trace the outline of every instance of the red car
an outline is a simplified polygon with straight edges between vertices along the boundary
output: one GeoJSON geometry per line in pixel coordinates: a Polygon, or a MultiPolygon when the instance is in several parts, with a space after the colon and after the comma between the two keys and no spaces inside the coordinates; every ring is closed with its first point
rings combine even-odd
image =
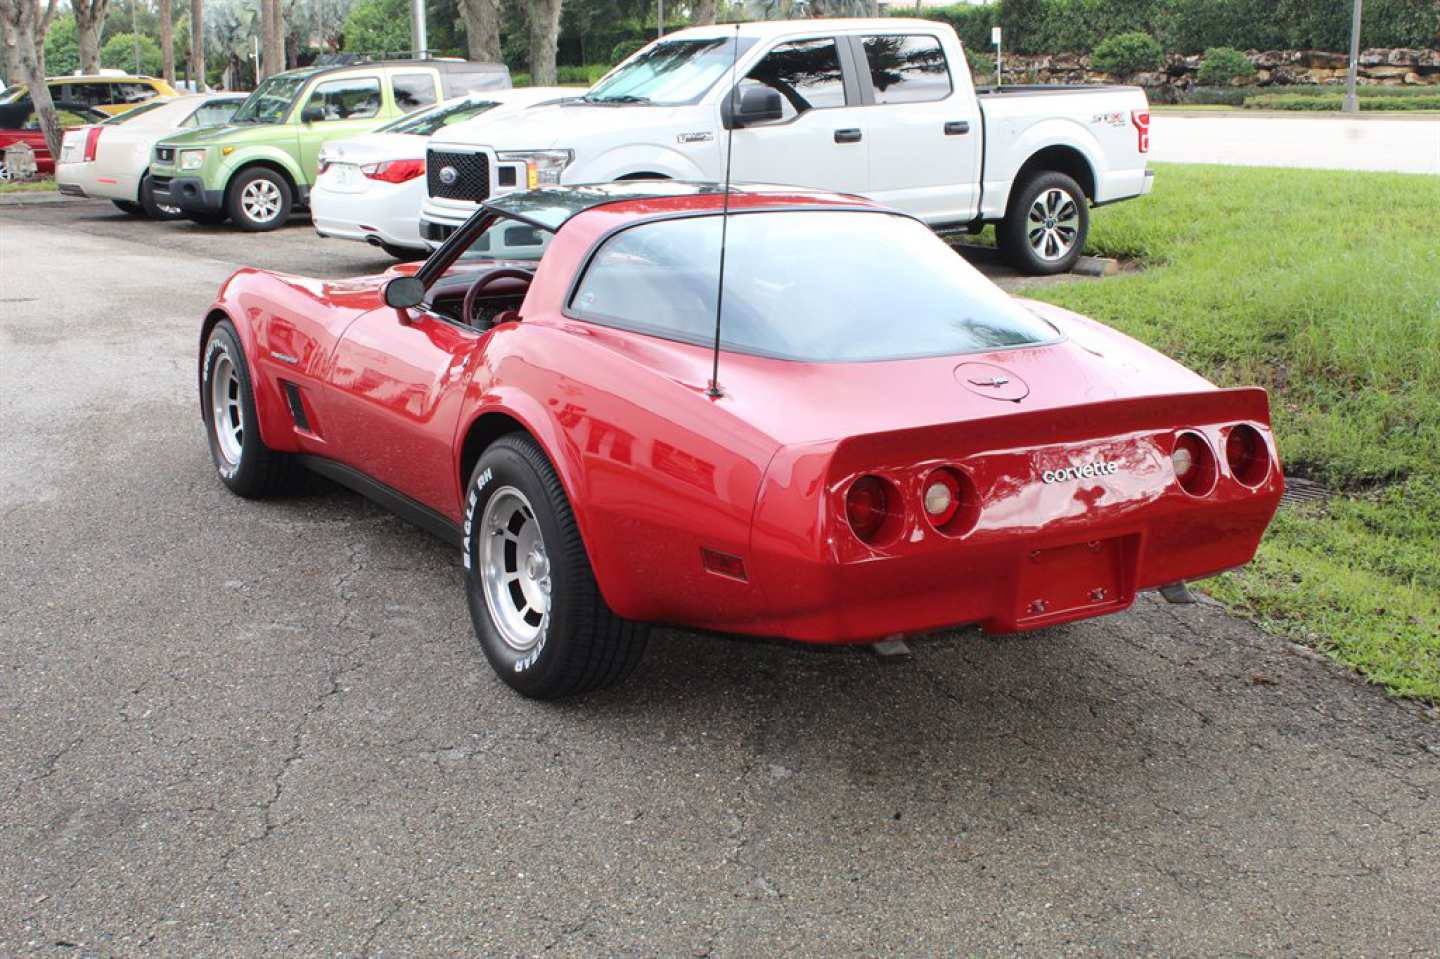
{"type": "MultiPolygon", "coordinates": [[[[16,141],[28,144],[34,152],[37,173],[48,176],[54,173],[55,165],[39,125],[38,118],[30,101],[26,100],[17,103],[0,105],[0,180],[9,180],[11,175],[4,159],[4,150],[16,141]]],[[[82,104],[55,102],[57,118],[64,131],[105,121],[109,115],[82,104]]]]}
{"type": "Polygon", "coordinates": [[[828,643],[857,643],[966,623],[1009,633],[1125,610],[1137,593],[1240,566],[1251,558],[1283,492],[1264,390],[1218,388],[1160,354],[1091,320],[1002,293],[916,219],[853,197],[776,188],[734,187],[724,216],[724,191],[710,185],[652,181],[546,189],[491,199],[422,266],[340,283],[243,269],[226,282],[200,333],[199,394],[213,458],[224,482],[243,497],[277,494],[303,466],[355,488],[461,547],[471,614],[485,655],[508,684],[529,697],[557,697],[616,682],[633,670],[653,623],[828,643]],[[714,352],[722,235],[726,254],[719,353],[714,352]]]}

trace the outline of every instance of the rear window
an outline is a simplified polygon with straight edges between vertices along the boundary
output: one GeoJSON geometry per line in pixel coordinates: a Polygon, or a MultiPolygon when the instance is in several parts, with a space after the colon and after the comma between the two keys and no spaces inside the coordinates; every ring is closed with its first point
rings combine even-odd
{"type": "MultiPolygon", "coordinates": [[[[860,362],[970,353],[1038,344],[1058,339],[1057,331],[991,284],[919,221],[889,212],[837,211],[771,211],[730,215],[721,346],[737,352],[808,362],[860,362]]],[[[570,311],[581,319],[702,346],[713,342],[722,217],[709,215],[649,222],[624,230],[605,241],[590,263],[570,302],[570,311]]]]}
{"type": "Polygon", "coordinates": [[[444,127],[474,118],[498,105],[495,101],[476,101],[467,100],[456,103],[444,104],[429,110],[399,119],[379,128],[376,132],[394,133],[424,136],[430,136],[444,127]]]}
{"type": "Polygon", "coordinates": [[[951,94],[952,85],[944,52],[937,37],[922,35],[886,35],[866,37],[863,42],[876,102],[886,104],[940,100],[951,94]]]}
{"type": "Polygon", "coordinates": [[[208,101],[188,117],[183,124],[187,127],[195,127],[200,128],[228,124],[240,105],[241,101],[232,99],[208,101]]]}

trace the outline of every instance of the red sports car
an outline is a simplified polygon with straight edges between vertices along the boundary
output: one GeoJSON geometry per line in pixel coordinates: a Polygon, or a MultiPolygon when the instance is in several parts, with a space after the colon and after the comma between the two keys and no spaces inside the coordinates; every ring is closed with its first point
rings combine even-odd
{"type": "Polygon", "coordinates": [[[712,185],[652,181],[544,189],[490,200],[422,266],[340,283],[243,269],[225,283],[200,332],[199,387],[212,455],[224,483],[244,497],[276,494],[305,466],[362,492],[461,547],[471,614],[485,655],[508,684],[529,697],[557,697],[613,683],[631,672],[655,623],[824,643],[857,643],[973,622],[990,631],[1026,630],[1126,609],[1138,590],[1174,585],[1248,562],[1277,506],[1283,487],[1262,389],[1221,389],[1142,344],[1065,310],[1005,295],[915,219],[854,197],[748,185],[725,192],[712,185]]]}

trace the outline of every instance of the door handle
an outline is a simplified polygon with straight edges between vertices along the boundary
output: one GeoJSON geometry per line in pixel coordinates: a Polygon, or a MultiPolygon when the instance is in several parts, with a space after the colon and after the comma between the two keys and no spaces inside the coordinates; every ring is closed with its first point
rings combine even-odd
{"type": "Polygon", "coordinates": [[[851,143],[860,142],[862,138],[862,131],[857,128],[846,128],[834,130],[834,141],[837,143],[851,143]]]}
{"type": "Polygon", "coordinates": [[[944,125],[944,134],[948,136],[953,135],[963,135],[969,132],[970,126],[968,121],[947,121],[944,125]]]}

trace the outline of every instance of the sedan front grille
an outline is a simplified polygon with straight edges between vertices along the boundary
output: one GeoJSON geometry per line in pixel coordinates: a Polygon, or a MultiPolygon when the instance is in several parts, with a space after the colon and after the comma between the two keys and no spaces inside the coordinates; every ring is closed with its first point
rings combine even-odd
{"type": "Polygon", "coordinates": [[[430,197],[478,202],[487,199],[490,191],[490,174],[488,158],[485,153],[462,153],[431,150],[428,154],[426,168],[428,190],[430,197]]]}

